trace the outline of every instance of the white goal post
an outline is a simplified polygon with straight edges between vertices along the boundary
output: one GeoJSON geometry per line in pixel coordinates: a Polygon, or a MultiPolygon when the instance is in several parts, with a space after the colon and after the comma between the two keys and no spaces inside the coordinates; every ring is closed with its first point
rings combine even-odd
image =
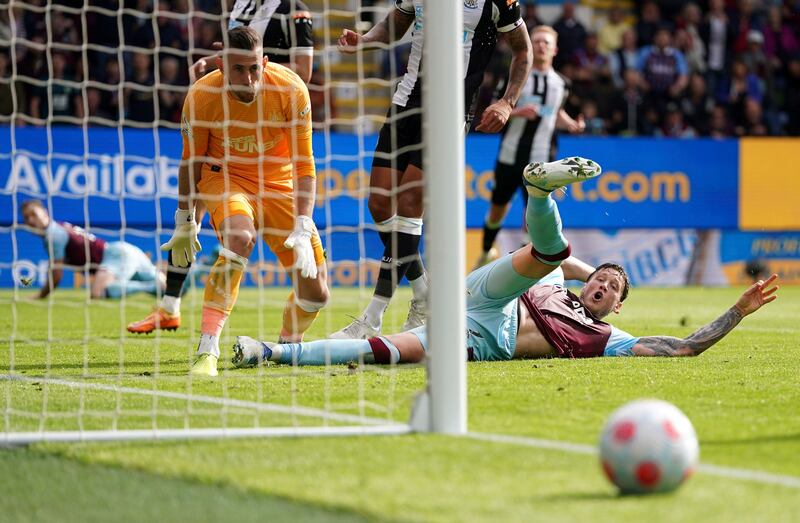
{"type": "MultiPolygon", "coordinates": [[[[10,58],[7,78],[0,75],[0,88],[11,95],[12,113],[0,116],[0,252],[0,306],[7,311],[9,330],[0,335],[0,446],[50,442],[371,435],[392,435],[423,431],[462,435],[467,431],[465,325],[464,77],[461,0],[427,1],[424,14],[425,32],[423,119],[424,171],[436,174],[425,178],[425,262],[430,274],[428,337],[430,350],[424,367],[379,366],[360,361],[346,367],[329,365],[311,369],[280,365],[233,372],[222,369],[235,328],[270,334],[275,326],[264,325],[266,315],[279,318],[288,282],[263,243],[252,252],[249,285],[226,326],[219,379],[203,382],[173,370],[190,365],[199,335],[203,272],[210,262],[197,262],[183,306],[183,323],[177,335],[157,331],[148,338],[127,334],[124,325],[143,316],[157,301],[138,294],[111,301],[91,299],[86,282],[90,279],[89,265],[65,279],[72,286],[33,301],[34,290],[54,275],[41,241],[23,221],[19,210],[24,200],[41,200],[54,220],[70,221],[96,237],[138,245],[163,269],[167,256],[157,248],[171,232],[180,149],[180,123],[168,118],[159,93],[186,93],[188,86],[166,81],[173,58],[188,66],[201,50],[194,45],[214,23],[225,27],[229,13],[211,14],[199,9],[209,1],[187,0],[189,13],[164,11],[157,0],[151,13],[131,9],[124,0],[109,3],[88,1],[81,7],[55,1],[11,0],[0,12],[0,52],[10,58]],[[156,123],[135,121],[124,113],[96,115],[91,110],[97,96],[125,100],[138,94],[152,97],[156,123]],[[188,49],[159,46],[163,22],[181,27],[190,39],[188,49]],[[153,49],[125,41],[129,25],[155,34],[153,49]],[[101,79],[89,71],[94,53],[104,55],[104,75],[117,63],[120,77],[101,79]],[[139,55],[146,55],[154,72],[152,84],[138,81],[133,63],[139,55]],[[95,19],[112,21],[101,29],[117,31],[118,47],[97,42],[95,19]],[[423,374],[415,389],[409,390],[403,372],[423,374]],[[41,77],[31,74],[33,60],[41,60],[41,77]],[[38,118],[30,117],[34,106],[45,108],[38,118]],[[76,318],[76,325],[64,326],[64,317],[76,318]],[[65,55],[71,72],[61,75],[65,55]]],[[[376,94],[367,91],[381,84],[387,105],[398,77],[381,71],[381,55],[394,69],[394,42],[381,51],[360,52],[345,60],[334,44],[342,26],[365,28],[359,15],[372,12],[377,23],[394,4],[361,6],[360,0],[306,0],[315,25],[315,75],[308,89],[321,98],[326,118],[315,124],[315,157],[317,164],[320,231],[336,286],[356,286],[360,291],[332,288],[332,302],[316,320],[328,333],[340,327],[368,301],[381,256],[366,202],[372,151],[385,108],[375,110],[376,94]],[[347,212],[359,218],[357,223],[336,221],[347,212]],[[354,114],[335,114],[336,104],[356,110],[354,114]],[[346,308],[336,304],[337,296],[345,296],[346,308]]],[[[204,225],[201,237],[204,249],[210,252],[216,236],[204,225]]]]}

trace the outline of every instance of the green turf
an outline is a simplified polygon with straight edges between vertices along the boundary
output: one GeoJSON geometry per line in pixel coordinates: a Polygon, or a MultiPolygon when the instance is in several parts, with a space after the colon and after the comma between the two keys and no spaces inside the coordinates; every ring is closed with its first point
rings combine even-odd
{"type": "MultiPolygon", "coordinates": [[[[40,445],[0,453],[0,518],[4,521],[48,520],[195,521],[227,519],[285,521],[334,520],[452,521],[608,520],[695,521],[800,521],[800,490],[699,473],[674,495],[619,498],[601,476],[594,456],[441,436],[417,435],[396,437],[279,439],[156,443],[40,445]]],[[[78,292],[57,291],[54,304],[11,301],[11,293],[0,294],[1,331],[9,333],[0,343],[0,372],[31,378],[20,382],[0,381],[5,430],[60,430],[117,428],[313,425],[319,420],[174,398],[67,388],[41,379],[47,367],[50,376],[83,383],[277,403],[322,407],[341,413],[406,420],[413,395],[425,384],[423,366],[357,369],[344,366],[296,371],[283,366],[256,370],[225,370],[219,380],[186,380],[199,314],[186,314],[186,329],[154,338],[124,335],[124,322],[145,313],[151,302],[145,297],[130,299],[121,320],[118,302],[93,303],[87,310],[78,292]]],[[[701,459],[706,463],[800,477],[800,429],[798,377],[800,373],[800,289],[781,289],[779,301],[749,318],[728,338],[699,358],[552,360],[468,364],[469,426],[472,430],[594,445],[605,416],[618,405],[632,398],[655,397],[674,402],[692,419],[701,441],[701,459]]],[[[715,317],[735,300],[740,289],[635,289],[614,324],[635,334],[685,335],[715,317]]],[[[245,291],[230,322],[230,332],[275,338],[279,327],[283,290],[245,291]]],[[[365,299],[355,291],[336,289],[330,313],[322,316],[310,334],[316,337],[341,326],[365,299]]],[[[403,295],[389,313],[389,329],[402,323],[403,295]]],[[[184,309],[197,311],[197,293],[186,299],[184,309]]]]}

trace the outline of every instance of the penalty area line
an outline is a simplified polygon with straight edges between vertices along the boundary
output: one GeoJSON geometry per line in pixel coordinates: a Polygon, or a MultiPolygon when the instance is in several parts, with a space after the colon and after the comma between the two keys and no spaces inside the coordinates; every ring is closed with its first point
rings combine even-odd
{"type": "MultiPolygon", "coordinates": [[[[535,438],[497,434],[473,432],[468,432],[463,437],[484,441],[517,445],[550,450],[556,450],[578,454],[591,455],[597,455],[597,448],[592,445],[580,444],[535,438]]],[[[697,470],[702,473],[729,479],[736,479],[791,488],[800,489],[800,477],[776,474],[754,470],[700,463],[697,470]]]]}
{"type": "Polygon", "coordinates": [[[269,412],[293,416],[319,418],[337,422],[370,425],[381,425],[404,426],[405,424],[385,419],[331,412],[316,408],[296,406],[289,406],[230,398],[191,394],[153,389],[147,389],[67,380],[56,378],[20,376],[9,374],[0,374],[0,381],[21,382],[34,382],[45,383],[51,386],[61,386],[69,388],[112,392],[130,394],[217,405],[223,407],[234,407],[244,409],[250,409],[261,412],[269,412]]]}

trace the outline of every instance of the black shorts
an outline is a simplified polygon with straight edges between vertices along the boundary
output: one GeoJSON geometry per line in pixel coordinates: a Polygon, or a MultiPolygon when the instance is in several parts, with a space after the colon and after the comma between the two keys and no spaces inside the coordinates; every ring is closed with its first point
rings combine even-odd
{"type": "Polygon", "coordinates": [[[515,192],[519,187],[524,198],[528,197],[522,182],[522,173],[527,164],[521,164],[509,165],[498,162],[496,162],[494,174],[495,174],[495,182],[491,197],[491,203],[498,205],[505,205],[511,202],[515,192]]]}
{"type": "Polygon", "coordinates": [[[422,160],[421,111],[419,107],[402,107],[392,104],[387,114],[387,119],[381,129],[375,151],[372,167],[385,167],[401,171],[405,171],[409,164],[421,169],[423,168],[422,160]]]}

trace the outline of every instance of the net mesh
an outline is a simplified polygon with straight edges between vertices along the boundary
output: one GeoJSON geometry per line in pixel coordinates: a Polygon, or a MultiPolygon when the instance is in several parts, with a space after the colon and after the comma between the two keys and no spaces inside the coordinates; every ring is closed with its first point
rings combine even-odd
{"type": "MultiPolygon", "coordinates": [[[[167,256],[158,248],[172,233],[181,149],[181,108],[190,84],[189,68],[200,58],[211,56],[229,21],[232,4],[199,0],[79,1],[28,0],[0,4],[0,180],[0,301],[7,312],[1,320],[0,383],[4,395],[3,432],[7,441],[26,433],[30,439],[56,439],[70,432],[105,438],[140,430],[146,436],[238,434],[238,428],[285,435],[342,428],[405,430],[412,396],[426,382],[422,367],[398,374],[396,367],[354,364],[318,367],[274,366],[235,371],[227,364],[234,335],[243,334],[275,342],[291,281],[263,241],[258,241],[247,269],[241,294],[221,338],[220,378],[213,380],[191,379],[187,374],[198,343],[204,282],[215,259],[216,236],[206,222],[201,230],[202,253],[189,274],[180,330],[139,336],[128,333],[125,325],[146,315],[160,298],[126,291],[116,300],[92,299],[96,262],[66,269],[58,291],[38,300],[38,288],[59,277],[62,267],[50,261],[57,247],[22,222],[21,207],[25,200],[40,199],[53,219],[74,224],[77,233],[137,246],[163,271],[167,256]]],[[[403,41],[376,52],[342,55],[334,42],[343,28],[365,29],[385,16],[389,5],[330,0],[308,0],[314,36],[314,73],[308,84],[312,108],[318,195],[314,215],[326,253],[333,297],[308,334],[316,339],[343,326],[371,295],[382,249],[367,209],[368,174],[377,131],[383,121],[402,62],[403,41]]],[[[388,313],[383,328],[389,332],[404,320],[404,295],[388,313]]],[[[285,22],[286,36],[296,37],[294,25],[285,22]]]]}

